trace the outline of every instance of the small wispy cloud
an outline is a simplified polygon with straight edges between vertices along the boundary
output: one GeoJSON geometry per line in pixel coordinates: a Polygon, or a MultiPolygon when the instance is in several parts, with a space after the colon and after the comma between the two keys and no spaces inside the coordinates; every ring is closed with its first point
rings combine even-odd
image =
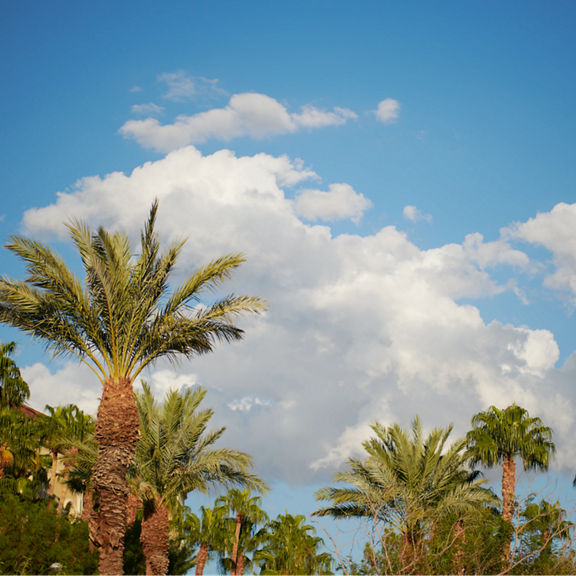
{"type": "Polygon", "coordinates": [[[424,221],[428,222],[432,222],[432,216],[428,214],[422,213],[419,209],[412,205],[406,205],[403,210],[403,214],[404,218],[412,222],[424,221]]]}
{"type": "Polygon", "coordinates": [[[141,115],[150,116],[155,116],[159,115],[164,111],[163,107],[151,102],[150,103],[140,104],[133,105],[131,109],[133,113],[141,115]]]}
{"type": "Polygon", "coordinates": [[[396,100],[391,98],[387,98],[379,103],[375,114],[378,120],[383,123],[391,123],[398,119],[399,115],[400,107],[400,103],[396,100]]]}

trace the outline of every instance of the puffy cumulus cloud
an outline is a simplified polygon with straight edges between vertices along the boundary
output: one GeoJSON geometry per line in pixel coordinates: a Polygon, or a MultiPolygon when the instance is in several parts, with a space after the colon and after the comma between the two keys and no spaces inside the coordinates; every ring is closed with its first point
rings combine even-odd
{"type": "Polygon", "coordinates": [[[241,137],[248,137],[260,139],[275,135],[295,132],[302,128],[314,128],[332,125],[340,125],[357,116],[350,109],[336,108],[332,111],[323,111],[311,106],[305,106],[300,113],[292,114],[278,101],[266,95],[257,93],[244,93],[232,95],[226,108],[214,109],[191,116],[178,116],[174,123],[162,125],[154,118],[127,121],[120,129],[121,135],[135,140],[142,146],[162,151],[169,151],[190,144],[199,144],[211,139],[228,141],[241,137]]]}
{"type": "Polygon", "coordinates": [[[22,368],[22,376],[29,385],[31,393],[29,405],[38,410],[43,411],[46,405],[56,406],[58,405],[75,404],[87,413],[96,416],[101,388],[99,381],[87,366],[70,362],[53,370],[40,363],[22,368]]]}
{"type": "Polygon", "coordinates": [[[520,239],[530,243],[542,246],[549,250],[553,255],[555,271],[545,279],[545,283],[548,287],[570,293],[572,302],[576,305],[576,204],[559,203],[549,212],[541,213],[525,222],[517,223],[503,231],[503,235],[510,238],[520,239]]]}
{"type": "Polygon", "coordinates": [[[298,215],[309,221],[333,221],[349,219],[358,224],[366,209],[371,208],[372,204],[364,195],[356,192],[350,185],[343,183],[337,183],[329,186],[329,190],[325,191],[313,189],[302,190],[297,195],[294,204],[295,210],[298,215]]]}
{"type": "MultiPolygon", "coordinates": [[[[302,222],[286,189],[316,177],[313,173],[287,158],[261,154],[243,158],[225,150],[206,156],[189,146],[129,173],[82,180],[71,191],[59,195],[55,204],[26,213],[25,224],[31,234],[60,233],[62,222],[72,215],[126,231],[135,239],[153,198],[159,197],[158,230],[164,241],[189,237],[177,271],[176,281],[210,259],[229,252],[243,251],[248,259],[225,287],[233,292],[261,295],[270,302],[267,314],[241,319],[246,339],[217,347],[213,354],[201,356],[173,370],[162,364],[146,376],[160,396],[169,388],[199,384],[207,388],[205,405],[214,408],[213,426],[226,426],[225,445],[253,453],[258,472],[270,480],[278,478],[295,483],[328,481],[336,465],[357,452],[375,420],[407,426],[417,413],[426,429],[455,423],[455,434],[464,434],[474,413],[493,404],[500,406],[516,401],[554,426],[562,466],[574,466],[576,450],[573,446],[576,359],[557,367],[558,347],[551,332],[496,322],[485,322],[477,308],[459,299],[496,295],[507,288],[490,275],[493,266],[498,266],[499,278],[528,264],[527,258],[501,238],[495,244],[473,234],[463,242],[421,251],[404,233],[391,225],[369,235],[349,234],[334,235],[329,227],[302,222]]],[[[78,384],[91,378],[69,366],[51,371],[37,364],[24,371],[35,394],[50,402],[82,400],[78,384]]]]}
{"type": "Polygon", "coordinates": [[[410,205],[406,205],[403,210],[403,214],[404,218],[410,221],[414,222],[423,221],[432,222],[432,216],[428,214],[423,213],[414,206],[410,205]]]}
{"type": "Polygon", "coordinates": [[[400,107],[400,103],[396,100],[391,98],[387,98],[379,103],[376,111],[375,112],[376,117],[380,122],[385,123],[391,123],[397,120],[399,116],[400,107]]]}

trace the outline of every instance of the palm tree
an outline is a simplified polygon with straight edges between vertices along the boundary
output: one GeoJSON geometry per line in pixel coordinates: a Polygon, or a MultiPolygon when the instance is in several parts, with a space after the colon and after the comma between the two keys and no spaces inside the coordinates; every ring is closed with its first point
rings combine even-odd
{"type": "Polygon", "coordinates": [[[0,343],[0,408],[21,406],[28,398],[30,394],[29,388],[27,384],[22,378],[19,368],[11,357],[15,350],[16,346],[15,342],[0,343]]]}
{"type": "Polygon", "coordinates": [[[202,576],[206,564],[210,558],[211,551],[224,549],[223,537],[225,530],[225,508],[217,506],[213,508],[206,508],[202,505],[200,518],[193,514],[188,515],[185,521],[189,527],[189,531],[192,539],[200,546],[196,558],[196,568],[195,572],[196,576],[202,576]]]}
{"type": "Polygon", "coordinates": [[[158,205],[155,201],[141,235],[140,254],[134,258],[128,237],[122,233],[111,234],[101,227],[95,234],[83,223],[69,224],[70,235],[81,257],[85,275],[84,284],[68,268],[62,258],[40,242],[13,235],[6,247],[24,261],[29,277],[23,282],[4,277],[0,279],[0,320],[44,341],[55,355],[71,355],[88,365],[102,382],[102,395],[98,411],[95,437],[98,443],[98,456],[93,481],[100,502],[98,534],[94,535],[100,549],[99,572],[109,574],[122,574],[123,537],[126,529],[126,501],[129,490],[125,471],[133,461],[139,434],[138,414],[132,384],[144,368],[163,357],[174,360],[181,356],[189,358],[211,351],[218,340],[230,341],[242,338],[243,331],[234,324],[234,318],[241,313],[262,311],[263,303],[259,298],[229,296],[211,304],[203,304],[199,298],[208,290],[218,287],[245,259],[239,255],[230,255],[216,260],[201,268],[171,292],[168,282],[184,243],[174,244],[163,254],[154,229],[158,205]]]}
{"type": "Polygon", "coordinates": [[[315,530],[313,526],[305,523],[306,518],[302,515],[293,515],[285,513],[267,524],[263,540],[263,547],[255,555],[256,560],[261,563],[261,574],[315,574],[330,573],[333,560],[330,554],[317,550],[323,544],[323,540],[315,535],[315,530]]]}
{"type": "Polygon", "coordinates": [[[52,459],[50,482],[48,493],[53,495],[56,481],[59,455],[66,455],[69,464],[69,457],[78,450],[73,444],[84,442],[94,434],[94,422],[91,416],[86,414],[74,404],[54,407],[47,404],[45,408],[48,414],[47,428],[43,442],[50,451],[52,459]]]}
{"type": "MultiPolygon", "coordinates": [[[[508,527],[512,525],[514,510],[516,475],[515,457],[521,458],[525,470],[534,469],[547,470],[551,456],[555,451],[555,446],[552,440],[552,430],[543,424],[539,417],[531,417],[525,408],[513,404],[502,410],[492,406],[487,410],[474,415],[471,422],[472,426],[466,437],[469,453],[473,465],[481,464],[489,468],[502,464],[502,518],[508,527]]],[[[503,549],[503,562],[508,563],[510,559],[511,547],[511,539],[506,537],[503,549]]]]}
{"type": "Polygon", "coordinates": [[[335,480],[351,487],[325,487],[316,494],[318,499],[333,502],[330,506],[317,510],[315,515],[338,518],[361,517],[369,519],[376,525],[390,526],[401,535],[401,570],[414,570],[423,558],[426,537],[443,517],[450,514],[462,518],[477,507],[492,504],[495,497],[487,490],[482,488],[483,480],[478,478],[478,473],[468,470],[464,440],[457,440],[448,446],[448,439],[453,427],[435,429],[424,439],[419,419],[415,418],[412,424],[412,435],[395,424],[387,428],[377,423],[372,426],[375,436],[362,444],[369,456],[364,460],[353,458],[348,459],[348,469],[336,474],[335,480]]]}
{"type": "MultiPolygon", "coordinates": [[[[257,526],[268,520],[267,514],[261,507],[261,497],[252,495],[249,489],[240,490],[232,489],[225,495],[216,500],[216,505],[223,506],[232,517],[234,528],[234,534],[232,540],[232,550],[230,559],[231,567],[231,574],[237,576],[242,576],[244,571],[245,559],[245,552],[247,552],[247,546],[242,546],[243,539],[247,541],[252,534],[256,531],[257,526]]],[[[263,487],[259,488],[262,492],[263,487]]]]}
{"type": "Polygon", "coordinates": [[[574,525],[566,519],[566,512],[557,501],[552,504],[545,500],[535,503],[532,496],[529,500],[521,515],[525,522],[521,527],[520,531],[528,552],[527,556],[533,556],[537,551],[536,565],[549,568],[549,564],[553,555],[554,545],[558,540],[569,540],[571,531],[574,525]]]}
{"type": "Polygon", "coordinates": [[[141,539],[146,560],[147,574],[166,574],[168,569],[169,523],[170,516],[176,513],[180,504],[190,491],[197,490],[204,492],[210,485],[245,486],[262,489],[265,485],[259,478],[246,472],[251,465],[251,458],[246,454],[235,450],[213,447],[226,429],[207,431],[206,427],[214,412],[209,409],[199,411],[199,406],[206,392],[198,387],[180,392],[170,391],[161,406],[156,402],[149,387],[144,382],[143,392],[136,395],[136,399],[141,421],[141,438],[137,446],[133,484],[144,506],[141,539]]]}

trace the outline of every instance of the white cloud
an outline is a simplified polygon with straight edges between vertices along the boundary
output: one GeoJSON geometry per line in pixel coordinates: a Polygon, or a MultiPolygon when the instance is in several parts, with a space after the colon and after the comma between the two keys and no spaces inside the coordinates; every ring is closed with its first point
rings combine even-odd
{"type": "Polygon", "coordinates": [[[190,144],[199,144],[211,139],[229,141],[236,138],[245,137],[260,139],[280,134],[292,133],[302,128],[314,128],[332,125],[339,125],[356,116],[351,110],[336,108],[332,111],[323,111],[311,106],[304,107],[300,113],[290,114],[283,104],[266,95],[255,93],[234,94],[225,108],[215,109],[189,116],[179,116],[174,123],[161,125],[155,118],[128,121],[120,129],[121,135],[135,140],[142,146],[163,151],[169,151],[190,144]]]}
{"type": "Polygon", "coordinates": [[[55,406],[59,405],[74,404],[87,413],[96,416],[101,389],[99,382],[89,368],[81,364],[70,362],[58,368],[53,372],[43,364],[39,363],[22,368],[22,376],[29,385],[31,392],[30,405],[37,410],[44,411],[46,405],[55,406]]]}
{"type": "Polygon", "coordinates": [[[520,239],[533,244],[545,247],[552,253],[555,267],[554,273],[545,278],[545,285],[551,288],[568,292],[571,296],[572,303],[576,304],[576,204],[558,203],[550,212],[542,213],[524,223],[516,223],[502,232],[504,236],[511,239],[520,239]]]}
{"type": "Polygon", "coordinates": [[[350,219],[355,223],[359,222],[364,212],[372,206],[371,202],[361,194],[357,193],[350,185],[343,183],[337,183],[329,186],[329,191],[311,189],[303,190],[298,193],[295,200],[295,208],[296,214],[310,221],[324,220],[331,221],[350,219]]]}
{"type": "Polygon", "coordinates": [[[408,220],[414,222],[423,221],[432,222],[432,216],[428,214],[423,213],[414,206],[410,205],[406,205],[403,210],[403,214],[404,218],[408,220]]]}
{"type": "Polygon", "coordinates": [[[150,115],[148,116],[160,115],[164,110],[164,108],[154,103],[147,103],[143,104],[139,104],[133,105],[131,109],[133,113],[141,115],[150,115]]]}
{"type": "Polygon", "coordinates": [[[399,115],[400,107],[400,103],[396,100],[391,98],[387,98],[379,103],[377,109],[375,113],[377,118],[380,122],[387,123],[391,123],[398,119],[399,115]]]}
{"type": "MultiPolygon", "coordinates": [[[[239,157],[225,150],[206,156],[189,146],[140,167],[128,175],[118,173],[81,180],[71,192],[59,194],[56,204],[25,213],[24,225],[31,234],[45,238],[62,232],[62,222],[71,216],[83,217],[95,224],[122,228],[135,238],[154,197],[161,201],[157,227],[165,241],[189,237],[178,270],[184,275],[210,259],[232,251],[244,251],[248,260],[226,287],[235,292],[261,295],[269,301],[269,313],[241,321],[247,335],[243,341],[217,347],[214,353],[184,364],[172,374],[160,365],[148,378],[160,393],[173,382],[184,386],[198,383],[207,388],[206,406],[214,408],[213,426],[225,426],[233,447],[254,454],[258,472],[270,479],[278,476],[289,482],[327,481],[335,465],[357,450],[375,420],[407,426],[417,413],[425,426],[454,424],[456,435],[465,433],[472,415],[492,404],[503,406],[515,400],[554,425],[562,466],[572,466],[576,459],[574,410],[576,359],[557,369],[558,347],[550,331],[484,321],[478,309],[459,300],[497,295],[509,288],[491,276],[491,267],[498,266],[499,278],[530,265],[526,255],[512,247],[510,237],[487,243],[480,235],[470,234],[463,243],[422,250],[397,228],[388,226],[370,235],[348,234],[334,236],[329,228],[301,221],[286,188],[317,177],[300,163],[264,154],[239,157]]],[[[52,372],[38,365],[25,369],[31,379],[32,397],[75,400],[89,377],[68,366],[52,372]]],[[[343,197],[359,195],[350,188],[343,197]]]]}
{"type": "Polygon", "coordinates": [[[227,405],[230,410],[235,411],[247,412],[251,411],[255,407],[263,407],[268,406],[272,403],[269,401],[263,400],[257,397],[251,396],[246,396],[234,400],[227,405]]]}
{"type": "Polygon", "coordinates": [[[167,85],[167,92],[163,95],[167,100],[178,101],[188,100],[194,97],[197,92],[194,80],[188,76],[185,72],[181,71],[169,73],[164,73],[159,76],[158,80],[167,85]]]}
{"type": "Polygon", "coordinates": [[[332,112],[321,110],[312,106],[303,106],[301,112],[292,115],[292,119],[297,126],[312,128],[344,124],[351,119],[357,119],[357,114],[351,110],[337,107],[332,112]]]}

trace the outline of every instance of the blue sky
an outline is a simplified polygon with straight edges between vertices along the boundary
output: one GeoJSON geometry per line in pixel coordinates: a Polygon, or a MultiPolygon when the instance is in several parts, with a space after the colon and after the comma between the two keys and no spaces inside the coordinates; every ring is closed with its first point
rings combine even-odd
{"type": "MultiPolygon", "coordinates": [[[[576,428],[574,305],[576,298],[576,163],[573,135],[575,123],[576,6],[570,1],[397,2],[377,1],[206,2],[1,1],[0,36],[0,153],[2,158],[0,239],[22,232],[51,242],[68,255],[61,224],[73,216],[136,234],[155,195],[160,199],[160,229],[165,240],[188,236],[183,272],[227,251],[244,250],[249,260],[231,284],[232,290],[266,296],[271,310],[264,318],[245,320],[246,340],[171,372],[161,365],[147,375],[160,395],[169,385],[203,384],[217,420],[243,448],[254,454],[260,473],[309,505],[312,488],[329,481],[335,469],[360,446],[374,420],[407,425],[417,412],[429,428],[454,422],[456,433],[464,433],[472,415],[490,405],[518,401],[554,427],[559,448],[554,471],[568,483],[576,463],[572,439],[576,428]]],[[[91,411],[99,391],[76,365],[52,361],[24,337],[2,327],[0,338],[18,340],[20,362],[32,387],[32,405],[73,401],[91,411]]],[[[1,271],[18,277],[22,270],[5,250],[0,253],[1,271]]],[[[291,508],[279,498],[271,506],[291,508]]]]}

